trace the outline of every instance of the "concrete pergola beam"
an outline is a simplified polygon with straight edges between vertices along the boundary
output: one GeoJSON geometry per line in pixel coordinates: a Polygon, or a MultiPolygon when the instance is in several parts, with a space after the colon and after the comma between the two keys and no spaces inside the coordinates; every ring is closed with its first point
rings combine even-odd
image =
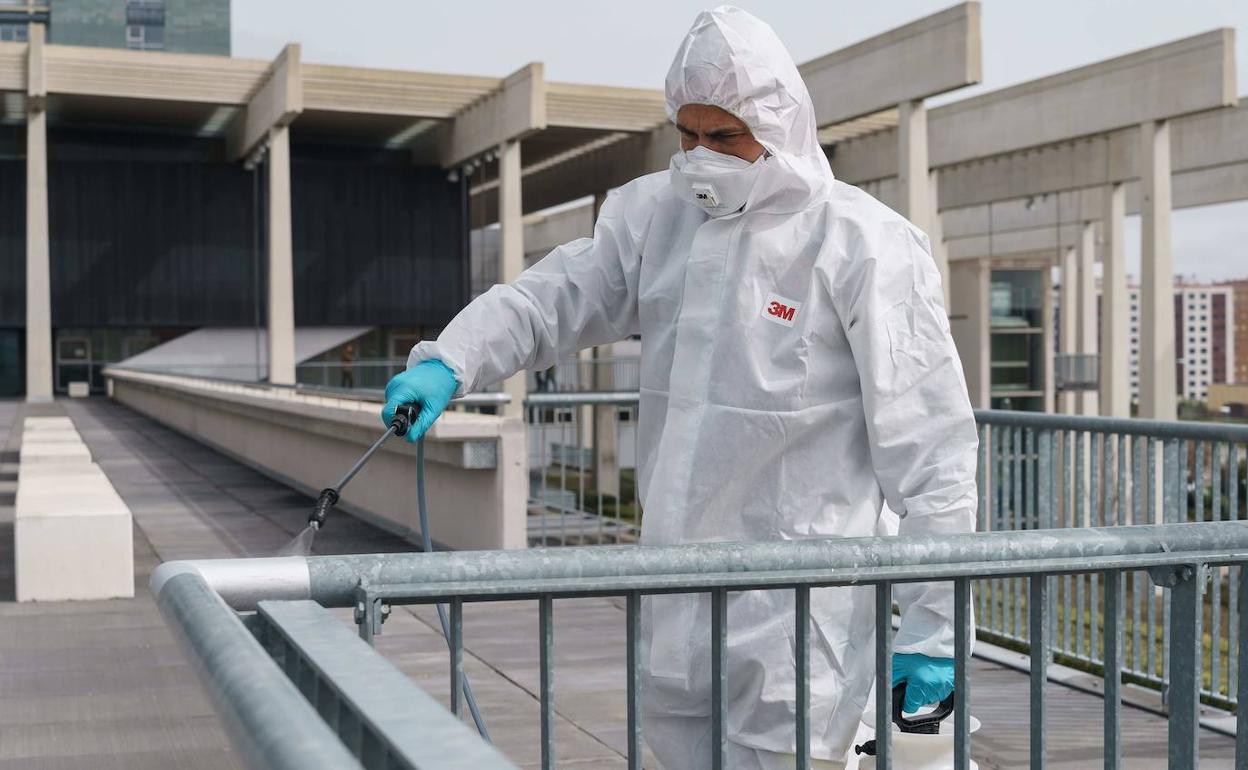
{"type": "MultiPolygon", "coordinates": [[[[1139,123],[1183,118],[1174,124],[1193,137],[1208,131],[1243,137],[1242,126],[1219,127],[1221,107],[1235,106],[1234,29],[1221,29],[929,110],[930,164],[941,171],[940,204],[942,209],[1122,180],[1135,176],[1139,123]]],[[[856,185],[897,176],[896,128],[837,143],[831,155],[832,164],[839,177],[856,185]]],[[[1199,149],[1214,146],[1205,139],[1191,142],[1175,137],[1176,166],[1197,161],[1199,149]]]]}
{"type": "MultiPolygon", "coordinates": [[[[1075,246],[1077,223],[1083,221],[1103,222],[1106,218],[1104,189],[1115,185],[1065,192],[1031,200],[1010,200],[991,204],[992,212],[990,220],[988,204],[941,212],[944,234],[951,260],[1075,246]]],[[[1173,179],[1173,209],[1183,209],[1248,199],[1248,161],[1174,174],[1173,179]]],[[[1124,214],[1136,215],[1140,214],[1140,191],[1137,182],[1119,183],[1124,191],[1124,214]]]]}
{"type": "Polygon", "coordinates": [[[230,156],[237,160],[246,156],[267,139],[272,131],[289,126],[303,110],[303,82],[300,44],[293,43],[285,46],[260,79],[243,112],[236,120],[228,135],[228,148],[230,156]]]}
{"type": "Polygon", "coordinates": [[[931,161],[937,167],[1111,131],[1156,120],[1164,120],[1235,104],[1234,29],[1219,29],[947,105],[931,111],[931,161]]]}
{"type": "MultiPolygon", "coordinates": [[[[622,134],[564,157],[559,163],[541,164],[524,170],[523,213],[530,213],[621,186],[639,176],[668,168],[671,157],[679,148],[679,138],[674,128],[664,123],[647,132],[634,134],[622,134]]],[[[474,227],[496,220],[498,215],[495,196],[485,195],[473,203],[478,218],[474,227]]]]}
{"type": "Polygon", "coordinates": [[[456,115],[442,153],[442,166],[451,168],[497,148],[507,142],[516,141],[547,126],[546,87],[543,64],[534,61],[505,78],[498,88],[469,105],[456,115]]]}
{"type": "Polygon", "coordinates": [[[978,83],[982,78],[980,31],[980,3],[965,2],[802,64],[799,69],[816,106],[816,119],[820,127],[843,122],[903,104],[978,83]]]}
{"type": "MultiPolygon", "coordinates": [[[[1137,163],[1139,139],[1138,126],[1098,137],[1059,144],[942,169],[939,192],[942,209],[955,209],[989,202],[1021,198],[1135,180],[1138,175],[1137,163]]],[[[1241,99],[1232,107],[1171,120],[1172,170],[1176,175],[1234,165],[1248,163],[1248,99],[1241,99]]],[[[865,163],[853,170],[868,170],[865,163]]]]}

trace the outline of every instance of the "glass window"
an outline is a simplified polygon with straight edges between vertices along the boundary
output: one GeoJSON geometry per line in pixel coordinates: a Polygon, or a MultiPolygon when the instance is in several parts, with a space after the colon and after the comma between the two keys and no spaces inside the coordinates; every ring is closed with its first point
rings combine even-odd
{"type": "Polygon", "coordinates": [[[28,24],[24,23],[10,23],[0,24],[0,41],[11,42],[26,42],[28,39],[28,24]]]}
{"type": "Polygon", "coordinates": [[[155,26],[165,26],[165,0],[127,0],[126,7],[126,20],[128,25],[155,26]]]}
{"type": "Polygon", "coordinates": [[[1039,328],[1042,324],[1041,319],[1044,291],[1042,270],[993,270],[990,289],[991,321],[993,327],[1024,327],[1039,328]]]}
{"type": "Polygon", "coordinates": [[[126,0],[126,46],[133,50],[164,50],[165,5],[164,0],[126,0]]]}

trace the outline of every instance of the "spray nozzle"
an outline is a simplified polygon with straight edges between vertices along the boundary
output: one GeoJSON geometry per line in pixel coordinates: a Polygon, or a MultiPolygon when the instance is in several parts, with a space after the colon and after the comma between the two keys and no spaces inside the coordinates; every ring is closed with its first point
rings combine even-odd
{"type": "Polygon", "coordinates": [[[334,505],[336,505],[339,499],[339,494],[334,488],[326,488],[321,491],[319,495],[313,512],[309,517],[308,521],[309,525],[317,529],[322,528],[330,511],[334,505]]]}

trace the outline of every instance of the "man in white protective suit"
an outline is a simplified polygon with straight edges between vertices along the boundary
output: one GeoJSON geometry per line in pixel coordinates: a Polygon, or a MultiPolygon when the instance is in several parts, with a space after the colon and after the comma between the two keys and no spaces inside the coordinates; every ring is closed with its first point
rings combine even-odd
{"type": "MultiPolygon", "coordinates": [[[[667,112],[682,135],[669,170],[642,176],[609,194],[592,235],[557,248],[509,285],[497,285],[458,314],[435,342],[422,342],[410,353],[409,368],[387,386],[386,423],[399,404],[419,400],[423,410],[408,439],[421,436],[454,395],[470,393],[526,369],[547,368],[583,348],[641,335],[638,489],[644,512],[642,545],[872,536],[881,533],[883,503],[899,514],[901,535],[962,533],[974,530],[977,433],[958,356],[950,336],[938,272],[923,233],[869,195],[835,180],[817,138],[813,104],[796,67],[771,27],[739,9],[724,7],[700,14],[681,44],[666,80],[667,112]]],[[[729,767],[739,770],[791,767],[795,745],[793,591],[734,592],[729,598],[726,672],[729,767]]],[[[710,604],[706,594],[651,596],[643,603],[643,735],[667,770],[698,770],[711,767],[710,604]]],[[[867,701],[874,677],[873,587],[812,591],[811,754],[829,767],[841,767],[867,701]]],[[[902,613],[893,656],[895,681],[907,682],[906,710],[947,697],[953,685],[953,588],[946,584],[899,584],[895,594],[902,613]]]]}

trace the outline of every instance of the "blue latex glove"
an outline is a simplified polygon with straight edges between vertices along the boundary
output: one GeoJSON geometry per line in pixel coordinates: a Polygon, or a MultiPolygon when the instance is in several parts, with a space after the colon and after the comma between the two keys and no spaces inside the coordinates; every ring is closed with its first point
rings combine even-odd
{"type": "Polygon", "coordinates": [[[892,684],[894,688],[903,681],[906,683],[906,695],[903,709],[904,713],[916,713],[923,705],[936,704],[944,700],[954,689],[955,664],[953,658],[937,658],[915,653],[894,653],[892,659],[892,684]]]}
{"type": "Polygon", "coordinates": [[[458,388],[458,383],[453,371],[438,359],[424,361],[392,378],[385,388],[386,402],[380,415],[384,425],[389,426],[397,408],[404,404],[415,402],[421,406],[417,420],[403,437],[412,444],[420,439],[446,408],[458,388]]]}

